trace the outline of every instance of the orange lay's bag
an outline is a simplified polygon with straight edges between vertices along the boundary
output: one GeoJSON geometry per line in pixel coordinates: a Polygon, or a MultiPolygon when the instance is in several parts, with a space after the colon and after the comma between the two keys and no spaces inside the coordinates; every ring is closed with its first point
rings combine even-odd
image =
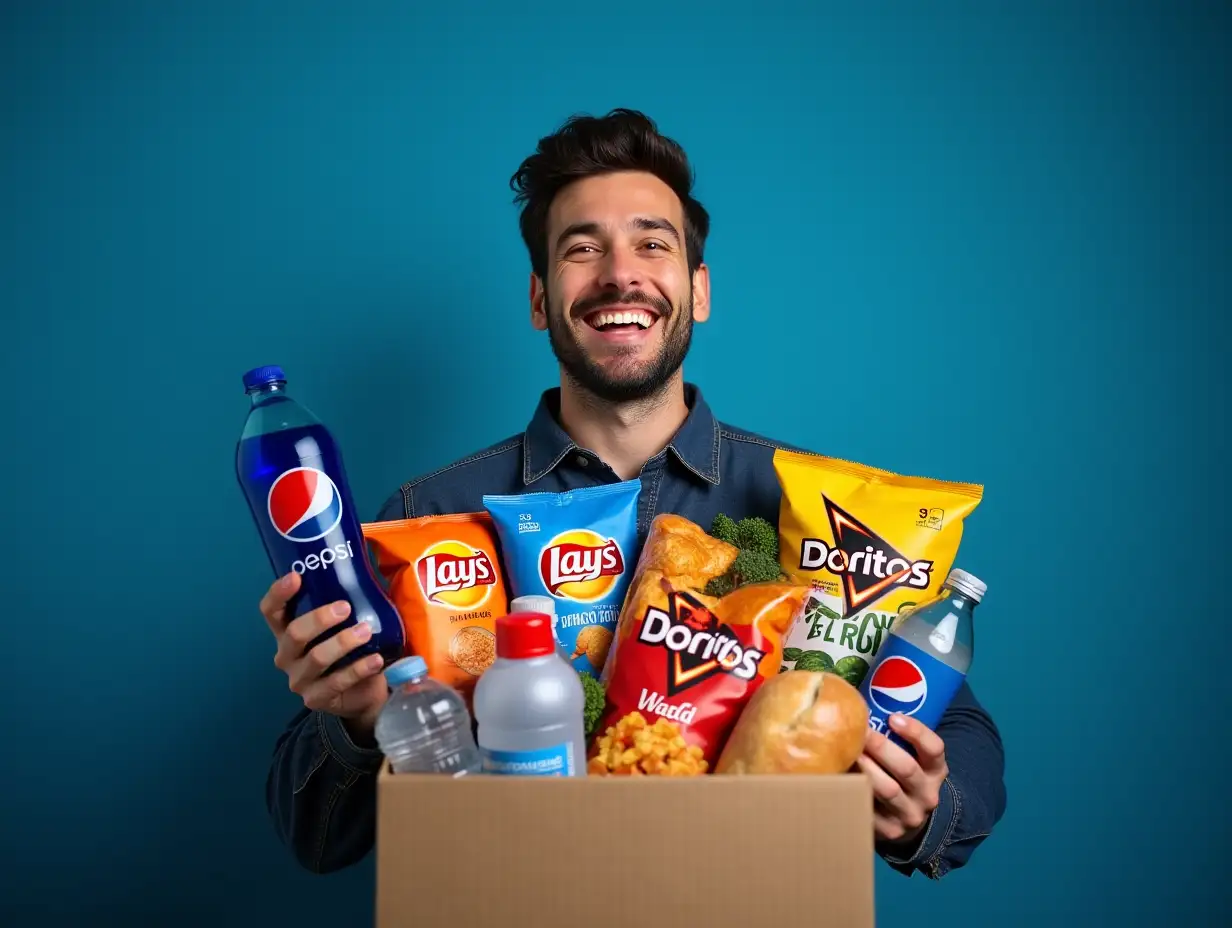
{"type": "Polygon", "coordinates": [[[477,679],[495,659],[495,620],[508,612],[507,588],[500,570],[497,545],[490,516],[482,512],[434,516],[363,524],[364,536],[375,552],[378,569],[389,584],[389,593],[404,622],[409,652],[424,657],[430,676],[457,688],[468,699],[477,679]]]}

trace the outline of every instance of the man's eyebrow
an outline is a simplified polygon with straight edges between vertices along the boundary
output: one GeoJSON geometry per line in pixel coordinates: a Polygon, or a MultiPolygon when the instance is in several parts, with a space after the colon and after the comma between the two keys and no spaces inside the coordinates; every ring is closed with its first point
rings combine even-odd
{"type": "Polygon", "coordinates": [[[558,243],[575,236],[597,236],[601,234],[601,228],[598,223],[591,221],[585,221],[572,224],[564,229],[558,237],[558,243]]]}
{"type": "MultiPolygon", "coordinates": [[[[644,231],[660,231],[668,233],[679,245],[680,239],[680,234],[674,225],[666,218],[651,216],[640,216],[632,220],[631,225],[635,228],[644,231]]],[[[558,244],[576,236],[598,236],[602,234],[602,228],[599,223],[592,221],[582,221],[570,225],[563,230],[558,238],[558,244]]]]}
{"type": "Polygon", "coordinates": [[[672,223],[666,219],[661,217],[638,217],[633,220],[633,225],[637,228],[644,231],[664,231],[671,235],[676,241],[678,245],[680,241],[680,235],[678,231],[672,223]]]}

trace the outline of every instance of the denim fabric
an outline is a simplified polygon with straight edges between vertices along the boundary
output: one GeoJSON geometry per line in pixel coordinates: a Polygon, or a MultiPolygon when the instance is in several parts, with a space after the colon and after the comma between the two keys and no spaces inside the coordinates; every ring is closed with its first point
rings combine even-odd
{"type": "MultiPolygon", "coordinates": [[[[305,868],[319,873],[337,870],[361,860],[373,848],[375,828],[375,780],[383,758],[373,742],[355,744],[338,718],[324,713],[300,710],[277,741],[267,781],[267,804],[278,834],[305,868]]],[[[690,414],[668,447],[644,465],[638,519],[640,546],[655,515],[672,511],[706,527],[720,511],[735,517],[760,516],[777,525],[781,489],[771,463],[775,449],[787,446],[717,421],[696,386],[685,387],[690,414]]],[[[482,495],[568,490],[620,480],[596,454],[577,446],[558,424],[559,389],[545,392],[525,432],[507,439],[441,469],[403,484],[386,502],[375,518],[385,520],[483,510],[482,495]]],[[[965,683],[936,729],[945,742],[950,773],[941,791],[940,801],[920,839],[910,848],[878,846],[877,851],[889,865],[908,876],[917,870],[934,879],[964,864],[1004,813],[1003,751],[997,727],[965,683]]]]}

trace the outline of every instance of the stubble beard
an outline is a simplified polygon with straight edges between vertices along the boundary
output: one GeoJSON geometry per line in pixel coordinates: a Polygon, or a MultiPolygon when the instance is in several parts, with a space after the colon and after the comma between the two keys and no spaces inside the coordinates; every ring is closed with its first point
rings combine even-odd
{"type": "MultiPolygon", "coordinates": [[[[615,365],[616,371],[611,372],[593,361],[585,352],[565,320],[565,311],[552,309],[549,295],[545,293],[550,345],[567,378],[575,387],[599,400],[612,404],[640,403],[652,400],[662,395],[681,368],[691,346],[693,329],[691,292],[682,306],[672,308],[670,315],[660,317],[656,326],[667,326],[656,359],[634,371],[620,373],[620,362],[615,365]]],[[[639,349],[631,348],[628,353],[633,355],[639,349]]]]}

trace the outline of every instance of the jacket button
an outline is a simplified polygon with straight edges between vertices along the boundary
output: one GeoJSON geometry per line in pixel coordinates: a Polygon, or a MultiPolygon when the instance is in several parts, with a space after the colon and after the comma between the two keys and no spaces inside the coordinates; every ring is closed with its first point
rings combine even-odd
{"type": "Polygon", "coordinates": [[[589,464],[589,460],[583,455],[578,455],[576,460],[578,465],[582,467],[587,467],[589,464]]]}

